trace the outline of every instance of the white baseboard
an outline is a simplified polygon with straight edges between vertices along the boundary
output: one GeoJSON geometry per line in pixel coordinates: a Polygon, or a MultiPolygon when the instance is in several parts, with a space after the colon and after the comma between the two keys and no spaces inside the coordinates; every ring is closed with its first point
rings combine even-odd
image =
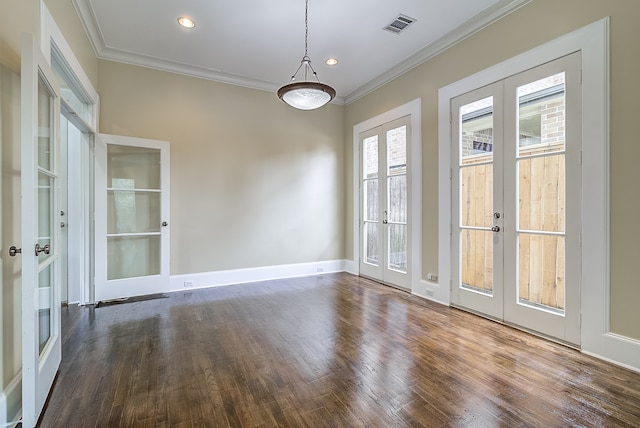
{"type": "Polygon", "coordinates": [[[196,289],[279,279],[320,275],[326,273],[345,272],[349,266],[350,261],[346,260],[332,260],[317,262],[260,267],[209,272],[177,275],[172,275],[170,279],[170,291],[183,291],[189,289],[196,289]]]}
{"type": "Polygon", "coordinates": [[[18,422],[12,423],[14,421],[19,421],[21,417],[21,392],[22,390],[21,375],[20,371],[7,386],[7,388],[0,393],[0,426],[14,427],[18,422]]]}
{"type": "Polygon", "coordinates": [[[420,280],[416,283],[415,281],[411,291],[412,294],[423,298],[446,306],[450,306],[449,301],[449,290],[442,290],[438,283],[426,280],[420,280]]]}
{"type": "Polygon", "coordinates": [[[640,341],[623,336],[611,333],[602,335],[599,349],[590,349],[587,347],[583,347],[582,352],[586,354],[615,364],[636,372],[640,372],[640,341]]]}

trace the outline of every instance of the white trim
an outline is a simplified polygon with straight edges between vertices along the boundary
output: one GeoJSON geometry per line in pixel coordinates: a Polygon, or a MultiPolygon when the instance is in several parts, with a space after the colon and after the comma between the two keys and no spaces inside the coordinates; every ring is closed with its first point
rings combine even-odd
{"type": "Polygon", "coordinates": [[[640,370],[640,341],[610,333],[609,318],[610,305],[609,300],[610,281],[609,268],[609,95],[609,18],[604,18],[501,63],[440,89],[439,94],[439,269],[440,284],[438,300],[450,303],[451,257],[450,235],[451,213],[450,149],[451,131],[449,116],[450,100],[473,89],[487,85],[538,65],[577,51],[582,53],[583,114],[582,191],[582,245],[581,276],[582,280],[581,301],[582,309],[581,345],[583,352],[636,370],[640,370]]]}
{"type": "Polygon", "coordinates": [[[351,262],[347,260],[332,260],[330,261],[325,261],[283,265],[269,266],[251,268],[227,270],[190,274],[172,275],[170,279],[170,291],[181,291],[263,281],[310,276],[317,276],[325,274],[348,271],[347,269],[351,262]],[[192,284],[184,286],[187,282],[192,284]]]}
{"type": "Polygon", "coordinates": [[[410,267],[411,289],[417,288],[422,274],[422,158],[422,112],[421,108],[422,102],[421,98],[417,98],[409,102],[358,124],[353,127],[352,142],[353,158],[353,262],[351,274],[359,275],[360,245],[360,194],[359,190],[360,176],[360,151],[359,137],[360,133],[400,118],[410,115],[411,131],[410,154],[409,158],[410,184],[411,182],[410,219],[409,232],[411,236],[410,245],[411,263],[410,267]]]}
{"type": "Polygon", "coordinates": [[[93,123],[88,123],[91,132],[95,133],[98,128],[99,104],[99,96],[62,33],[46,6],[43,0],[40,1],[41,9],[41,38],[40,43],[41,49],[49,65],[51,60],[50,50],[52,41],[55,44],[75,75],[94,107],[93,116],[93,123]]]}
{"type": "MultiPolygon", "coordinates": [[[[90,2],[85,0],[72,0],[86,33],[98,58],[170,72],[238,86],[271,92],[275,92],[281,86],[276,83],[243,77],[206,68],[125,51],[107,46],[90,2]]],[[[361,98],[401,75],[432,58],[447,49],[527,4],[533,0],[498,0],[495,4],[477,15],[399,64],[344,96],[338,96],[331,102],[340,105],[349,104],[361,98]]]]}
{"type": "Polygon", "coordinates": [[[21,417],[21,401],[22,379],[21,372],[20,370],[7,386],[5,390],[0,392],[0,426],[16,426],[14,425],[6,425],[11,423],[14,421],[19,421],[21,417]]]}

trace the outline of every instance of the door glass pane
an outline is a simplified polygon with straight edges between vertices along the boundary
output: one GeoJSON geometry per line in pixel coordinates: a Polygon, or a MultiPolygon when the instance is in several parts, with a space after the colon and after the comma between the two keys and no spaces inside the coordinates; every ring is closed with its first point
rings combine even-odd
{"type": "Polygon", "coordinates": [[[374,135],[363,140],[363,178],[378,178],[378,136],[374,135]]]}
{"type": "Polygon", "coordinates": [[[393,176],[388,178],[388,219],[390,223],[407,223],[407,179],[406,174],[404,175],[393,176]]]}
{"type": "Polygon", "coordinates": [[[52,113],[54,100],[48,86],[39,75],[38,84],[38,111],[37,115],[38,127],[37,136],[38,134],[38,166],[46,170],[51,170],[53,161],[52,153],[53,143],[52,128],[53,120],[52,113]]]}
{"type": "Polygon", "coordinates": [[[372,179],[370,180],[365,180],[363,184],[364,186],[363,196],[364,198],[363,204],[365,208],[364,213],[364,221],[378,221],[379,215],[379,192],[378,179],[372,179]]]}
{"type": "MultiPolygon", "coordinates": [[[[38,176],[38,233],[38,242],[42,248],[48,243],[52,249],[52,245],[53,203],[54,190],[53,187],[54,179],[39,171],[38,176]]],[[[43,251],[39,257],[40,262],[51,255],[46,255],[43,251]]]]}
{"type": "Polygon", "coordinates": [[[47,342],[51,336],[51,309],[53,306],[53,293],[51,293],[51,288],[53,281],[52,276],[53,272],[52,265],[50,264],[39,273],[38,293],[39,293],[38,328],[39,352],[41,353],[46,345],[47,342]]]}
{"type": "Polygon", "coordinates": [[[124,146],[109,144],[107,146],[107,186],[116,189],[148,189],[159,190],[161,182],[160,169],[160,150],[138,147],[124,146]]]}
{"type": "Polygon", "coordinates": [[[565,150],[565,73],[563,72],[519,87],[517,93],[519,105],[518,131],[519,137],[518,156],[524,156],[561,151],[565,150]]]}
{"type": "Polygon", "coordinates": [[[471,103],[465,105],[460,108],[461,132],[459,144],[460,162],[461,165],[467,165],[482,162],[493,162],[493,97],[489,97],[484,99],[471,103]]]}
{"type": "Polygon", "coordinates": [[[378,227],[379,227],[377,223],[365,223],[363,237],[364,235],[364,251],[365,255],[364,259],[365,263],[373,265],[378,266],[380,257],[379,253],[378,232],[378,227]]]}
{"type": "Polygon", "coordinates": [[[460,190],[461,226],[476,227],[491,227],[493,223],[492,215],[493,211],[493,163],[473,165],[460,168],[460,190]]]}
{"type": "Polygon", "coordinates": [[[530,306],[542,308],[563,314],[565,305],[565,236],[547,235],[537,235],[521,233],[518,238],[518,302],[530,306]]]}
{"type": "Polygon", "coordinates": [[[460,238],[461,246],[461,287],[464,288],[492,295],[493,293],[493,241],[494,233],[490,231],[462,229],[460,238]]]}
{"type": "Polygon", "coordinates": [[[407,270],[407,226],[402,224],[390,224],[389,227],[388,237],[389,247],[388,268],[405,273],[407,270]]]}
{"type": "Polygon", "coordinates": [[[565,154],[520,159],[518,163],[518,197],[519,209],[518,214],[519,230],[545,231],[556,232],[565,232],[565,154]]]}
{"type": "Polygon", "coordinates": [[[407,129],[406,124],[402,126],[394,129],[388,130],[386,135],[387,147],[387,155],[388,175],[400,174],[401,173],[406,173],[407,156],[406,155],[406,137],[407,129]]]}
{"type": "Polygon", "coordinates": [[[161,196],[160,192],[153,192],[117,190],[109,190],[107,193],[107,233],[111,234],[124,233],[136,233],[159,232],[161,225],[160,213],[161,211],[161,196]]]}
{"type": "Polygon", "coordinates": [[[150,235],[152,236],[116,237],[108,237],[107,242],[107,279],[111,280],[117,279],[137,277],[160,274],[160,235],[150,235]]]}

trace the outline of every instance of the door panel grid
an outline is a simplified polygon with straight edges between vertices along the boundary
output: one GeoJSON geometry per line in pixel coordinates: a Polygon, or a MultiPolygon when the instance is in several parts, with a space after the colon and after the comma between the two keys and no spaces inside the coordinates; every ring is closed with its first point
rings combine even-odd
{"type": "Polygon", "coordinates": [[[362,256],[360,264],[360,272],[364,275],[403,288],[408,288],[410,283],[408,276],[409,262],[409,202],[408,198],[409,192],[407,145],[410,137],[409,118],[404,117],[360,134],[361,162],[361,180],[360,184],[361,200],[361,240],[362,256]]]}
{"type": "Polygon", "coordinates": [[[579,238],[580,170],[578,162],[581,143],[580,132],[580,115],[579,54],[573,54],[464,95],[452,100],[452,112],[457,119],[452,123],[454,161],[452,211],[458,220],[454,233],[452,299],[454,304],[521,327],[573,344],[579,344],[579,238]]]}

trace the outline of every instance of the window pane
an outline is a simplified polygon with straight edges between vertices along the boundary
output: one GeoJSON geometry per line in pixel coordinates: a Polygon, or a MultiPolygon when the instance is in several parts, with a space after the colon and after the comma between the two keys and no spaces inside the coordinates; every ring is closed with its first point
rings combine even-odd
{"type": "Polygon", "coordinates": [[[378,136],[374,135],[363,140],[363,178],[378,178],[378,136]]]}
{"type": "Polygon", "coordinates": [[[160,190],[160,150],[137,147],[123,146],[108,144],[107,173],[108,176],[107,187],[114,188],[137,189],[149,189],[160,190]]]}
{"type": "Polygon", "coordinates": [[[405,124],[403,126],[387,131],[387,155],[388,175],[390,175],[406,173],[406,134],[407,128],[405,124]]]}
{"type": "Polygon", "coordinates": [[[493,164],[480,164],[460,168],[460,191],[461,199],[460,203],[461,209],[461,226],[480,227],[491,227],[493,223],[492,215],[493,213],[493,164]]]}
{"type": "Polygon", "coordinates": [[[461,165],[471,164],[481,162],[491,162],[493,159],[493,97],[490,97],[465,105],[460,108],[461,132],[459,146],[461,165]]]}
{"type": "Polygon", "coordinates": [[[518,160],[518,171],[519,229],[524,230],[564,232],[565,228],[565,154],[522,159],[518,160]]]}
{"type": "Polygon", "coordinates": [[[39,346],[39,352],[42,352],[51,335],[51,309],[53,306],[53,293],[51,293],[52,276],[53,270],[52,265],[50,264],[39,273],[38,287],[41,289],[49,289],[47,290],[39,290],[38,330],[39,346]]]}
{"type": "Polygon", "coordinates": [[[52,106],[53,100],[47,85],[44,82],[40,76],[38,82],[38,111],[37,116],[38,128],[37,132],[38,138],[38,166],[46,170],[51,170],[53,162],[52,159],[53,138],[52,133],[52,106]]]}
{"type": "Polygon", "coordinates": [[[389,201],[388,214],[388,220],[395,223],[398,222],[403,223],[407,223],[407,179],[406,175],[400,175],[398,176],[393,176],[388,178],[388,197],[389,201]]]}
{"type": "Polygon", "coordinates": [[[378,233],[378,223],[364,223],[364,232],[365,242],[364,240],[365,263],[371,264],[377,266],[379,265],[379,256],[378,233]]]}
{"type": "Polygon", "coordinates": [[[535,307],[540,307],[560,313],[564,313],[565,299],[565,238],[561,236],[550,236],[526,234],[519,234],[518,241],[518,302],[535,307]]]}
{"type": "Polygon", "coordinates": [[[391,269],[406,273],[407,269],[407,225],[391,224],[388,226],[389,234],[389,247],[388,268],[391,269]]]}
{"type": "Polygon", "coordinates": [[[132,237],[107,237],[107,274],[109,280],[115,279],[128,278],[160,274],[160,235],[152,235],[154,236],[132,237]]]}
{"type": "Polygon", "coordinates": [[[565,147],[565,76],[564,72],[518,87],[519,108],[518,113],[519,139],[518,156],[525,156],[551,152],[563,151],[565,147]]]}
{"type": "Polygon", "coordinates": [[[140,192],[121,190],[115,191],[111,190],[107,192],[107,233],[111,234],[122,233],[139,233],[156,232],[160,230],[161,223],[160,212],[161,194],[158,192],[140,192]]]}
{"type": "Polygon", "coordinates": [[[461,230],[461,287],[493,295],[493,232],[480,230],[461,230]]]}
{"type": "Polygon", "coordinates": [[[365,209],[364,216],[364,221],[378,221],[379,205],[379,184],[377,179],[373,179],[364,181],[364,201],[363,201],[365,209]]]}

